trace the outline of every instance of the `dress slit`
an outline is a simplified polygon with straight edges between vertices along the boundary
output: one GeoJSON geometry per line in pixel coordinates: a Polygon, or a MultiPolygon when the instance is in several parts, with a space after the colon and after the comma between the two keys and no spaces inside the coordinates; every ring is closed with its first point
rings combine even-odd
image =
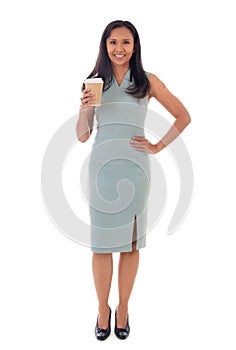
{"type": "Polygon", "coordinates": [[[136,215],[135,213],[134,220],[133,230],[132,239],[132,251],[138,250],[137,249],[137,222],[136,215]]]}

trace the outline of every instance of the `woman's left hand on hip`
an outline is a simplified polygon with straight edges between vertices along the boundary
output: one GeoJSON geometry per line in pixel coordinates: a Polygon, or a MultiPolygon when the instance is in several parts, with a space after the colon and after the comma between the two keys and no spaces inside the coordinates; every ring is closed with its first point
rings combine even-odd
{"type": "Polygon", "coordinates": [[[149,153],[153,154],[157,153],[157,145],[155,144],[150,143],[146,138],[135,136],[136,137],[132,137],[131,141],[130,139],[130,144],[135,150],[149,153]]]}

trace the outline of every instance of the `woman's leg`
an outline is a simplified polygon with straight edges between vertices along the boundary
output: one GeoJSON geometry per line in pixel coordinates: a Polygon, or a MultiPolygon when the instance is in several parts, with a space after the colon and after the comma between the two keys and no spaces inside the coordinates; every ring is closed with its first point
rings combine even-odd
{"type": "Polygon", "coordinates": [[[118,279],[119,283],[119,304],[117,310],[117,328],[125,328],[127,322],[128,304],[129,300],[133,287],[138,268],[139,260],[139,251],[132,251],[134,252],[122,253],[120,254],[119,269],[119,275],[118,279]]]}
{"type": "Polygon", "coordinates": [[[138,270],[139,260],[139,252],[136,248],[136,219],[135,217],[133,237],[132,252],[120,253],[119,268],[118,274],[119,292],[119,304],[117,310],[117,328],[125,328],[127,322],[128,304],[135,280],[136,275],[138,270]]]}
{"type": "Polygon", "coordinates": [[[93,257],[92,264],[94,281],[98,299],[99,305],[99,309],[98,324],[99,328],[103,328],[104,329],[108,328],[108,322],[110,309],[108,304],[109,294],[111,285],[113,270],[113,263],[112,254],[110,253],[107,254],[93,253],[93,257]]]}

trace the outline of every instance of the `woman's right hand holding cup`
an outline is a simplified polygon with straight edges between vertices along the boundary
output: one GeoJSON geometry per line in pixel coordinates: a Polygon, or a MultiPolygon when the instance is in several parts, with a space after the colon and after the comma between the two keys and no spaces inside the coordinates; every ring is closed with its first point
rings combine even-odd
{"type": "Polygon", "coordinates": [[[93,107],[93,105],[95,102],[95,96],[91,91],[91,89],[85,89],[82,91],[82,95],[80,99],[81,100],[81,104],[80,108],[83,109],[85,109],[89,107],[93,107]]]}

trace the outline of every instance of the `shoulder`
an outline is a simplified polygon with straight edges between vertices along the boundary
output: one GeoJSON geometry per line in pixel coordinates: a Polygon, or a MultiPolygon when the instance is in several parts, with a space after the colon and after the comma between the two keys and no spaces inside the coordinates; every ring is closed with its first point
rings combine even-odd
{"type": "Polygon", "coordinates": [[[151,73],[148,74],[148,78],[150,85],[150,92],[149,97],[156,97],[160,94],[167,90],[165,85],[155,74],[151,73]]]}

